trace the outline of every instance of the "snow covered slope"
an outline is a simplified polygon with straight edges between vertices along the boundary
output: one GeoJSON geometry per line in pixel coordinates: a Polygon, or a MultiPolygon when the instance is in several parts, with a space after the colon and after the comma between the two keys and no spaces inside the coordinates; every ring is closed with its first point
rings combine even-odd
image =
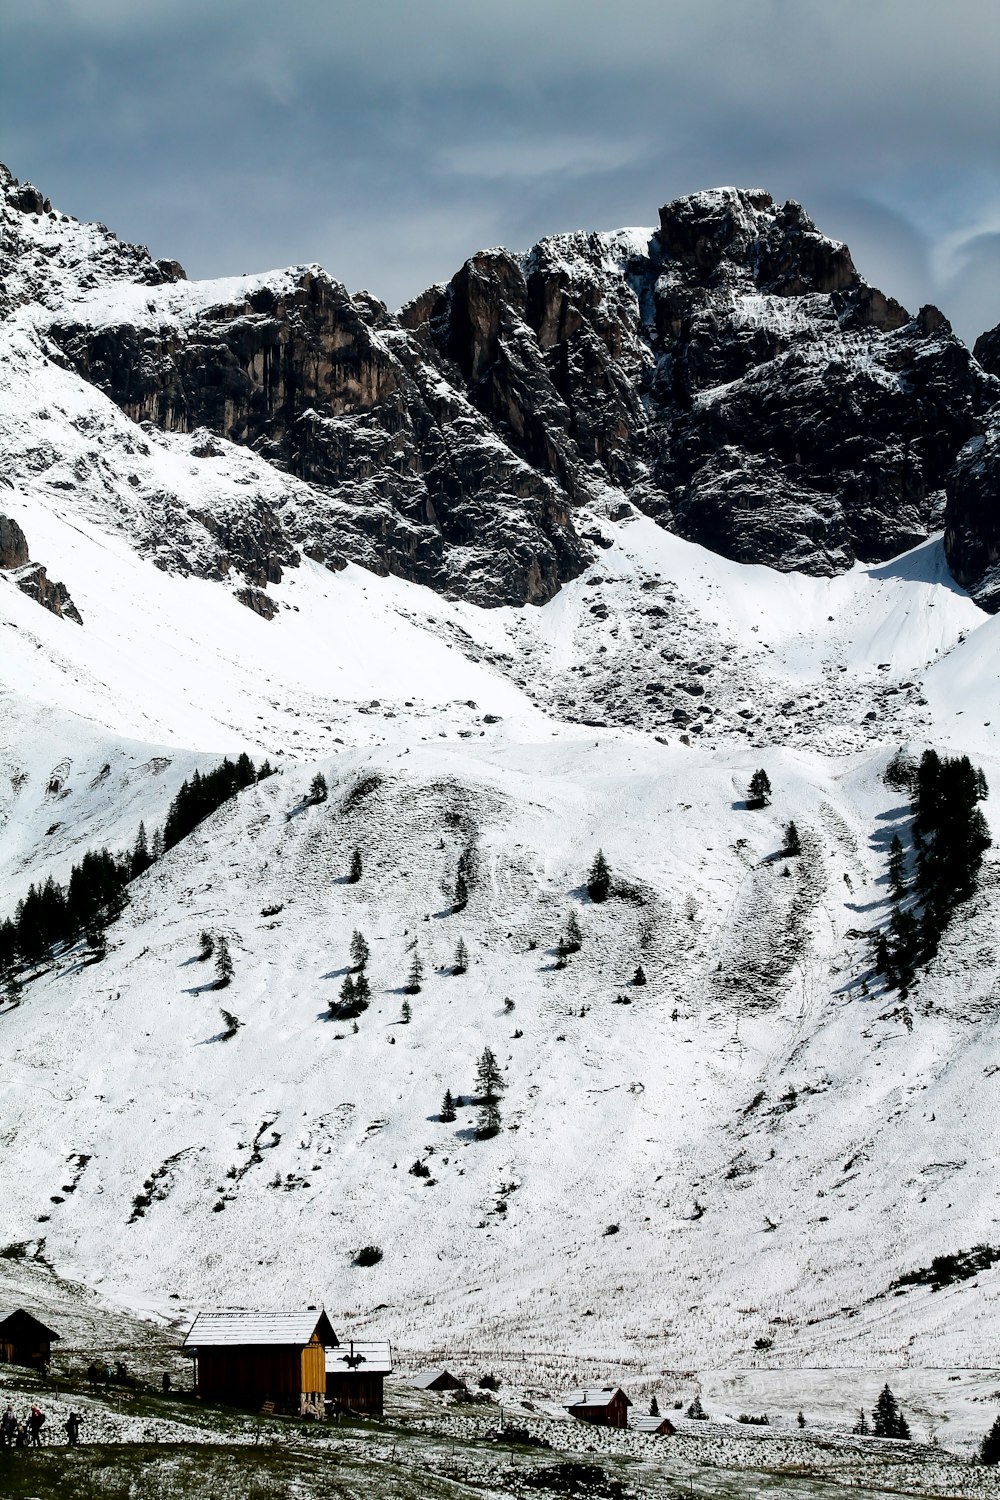
{"type": "MultiPolygon", "coordinates": [[[[61,881],[87,848],[123,848],[160,825],[182,779],[244,749],[281,770],[225,805],[138,880],[101,963],[70,951],[25,974],[21,1002],[1,1007],[3,1243],[130,1306],[174,1313],[204,1301],[317,1301],[394,1343],[649,1356],[671,1365],[998,1362],[991,1329],[1000,1282],[995,1269],[934,1292],[892,1285],[938,1256],[1000,1241],[991,1157],[998,1096],[996,858],[906,1002],[868,982],[865,931],[887,914],[886,852],[894,831],[908,842],[909,808],[882,776],[899,745],[970,753],[997,782],[1000,660],[995,623],[951,579],[938,536],[891,561],[820,577],[739,564],[666,532],[600,484],[574,515],[595,556],[541,608],[489,608],[296,550],[318,500],[313,487],[225,437],[142,425],[62,362],[30,297],[30,275],[5,306],[0,364],[0,511],[24,532],[32,560],[67,587],[83,624],[49,611],[0,569],[0,916],[49,873],[61,881]],[[355,928],[367,935],[372,1003],[356,1024],[330,1019],[355,928]],[[505,1071],[501,1134],[475,1139],[474,1074],[485,1045],[505,1071]],[[223,993],[196,957],[202,929],[227,936],[237,972],[223,993]],[[602,846],[618,885],[604,906],[588,901],[584,874],[602,846]],[[571,909],[583,927],[583,948],[559,968],[555,946],[571,909]],[[476,871],[467,908],[455,913],[450,893],[463,851],[476,871]],[[769,772],[774,804],[748,812],[746,784],[758,766],[769,772]],[[406,1023],[401,1010],[415,943],[427,972],[406,1023]],[[453,1124],[437,1118],[445,1088],[464,1099],[453,1124]],[[303,803],[318,769],[331,785],[326,803],[303,803]],[[783,855],[788,820],[801,831],[802,855],[783,855]],[[363,851],[361,882],[344,881],[353,848],[363,851]],[[451,973],[459,938],[471,953],[467,974],[451,973]],[[376,1266],[353,1264],[365,1244],[383,1248],[376,1266]]],[[[98,289],[148,273],[163,307],[176,296],[170,270],[95,233],[70,246],[76,298],[91,255],[98,289]]],[[[39,211],[28,266],[45,257],[50,211],[39,211]]]]}

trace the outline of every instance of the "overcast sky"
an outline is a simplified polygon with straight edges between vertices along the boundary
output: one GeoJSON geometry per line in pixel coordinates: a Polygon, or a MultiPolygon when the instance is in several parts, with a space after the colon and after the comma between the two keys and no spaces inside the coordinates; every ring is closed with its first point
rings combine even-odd
{"type": "Polygon", "coordinates": [[[761,187],[802,202],[822,229],[849,243],[861,273],[912,308],[935,301],[967,340],[1000,321],[1000,9],[993,0],[216,0],[4,0],[0,60],[0,159],[77,217],[98,219],[201,277],[318,260],[353,289],[365,286],[394,306],[455,270],[475,249],[501,243],[520,250],[550,231],[655,224],[659,204],[685,192],[722,183],[761,187]]]}

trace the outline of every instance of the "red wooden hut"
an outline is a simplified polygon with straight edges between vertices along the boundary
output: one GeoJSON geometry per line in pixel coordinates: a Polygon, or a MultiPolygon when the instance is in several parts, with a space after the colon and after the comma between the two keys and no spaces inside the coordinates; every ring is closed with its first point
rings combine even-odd
{"type": "Polygon", "coordinates": [[[628,1409],[632,1403],[620,1387],[595,1388],[572,1391],[562,1403],[572,1416],[583,1422],[625,1429],[628,1425],[628,1409]]]}

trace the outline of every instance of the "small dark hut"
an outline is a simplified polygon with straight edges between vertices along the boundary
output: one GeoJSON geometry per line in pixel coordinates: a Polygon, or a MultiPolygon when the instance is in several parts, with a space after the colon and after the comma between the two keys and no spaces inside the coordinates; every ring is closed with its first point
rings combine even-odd
{"type": "Polygon", "coordinates": [[[664,1416],[642,1415],[633,1418],[629,1424],[630,1429],[647,1435],[672,1436],[676,1435],[677,1429],[674,1424],[669,1418],[664,1416]]]}
{"type": "Polygon", "coordinates": [[[628,1425],[628,1409],[632,1403],[620,1387],[604,1387],[606,1388],[577,1390],[569,1394],[562,1404],[576,1419],[587,1423],[625,1429],[628,1425]]]}
{"type": "Polygon", "coordinates": [[[359,1414],[381,1416],[383,1412],[383,1387],[385,1377],[392,1373],[391,1351],[389,1343],[364,1343],[351,1340],[343,1343],[338,1347],[326,1350],[326,1394],[336,1409],[359,1414]]]}
{"type": "Polygon", "coordinates": [[[440,1392],[460,1390],[466,1389],[465,1382],[455,1376],[444,1367],[437,1367],[419,1372],[410,1379],[409,1384],[416,1388],[440,1392]]]}
{"type": "Polygon", "coordinates": [[[200,1399],[258,1409],[271,1402],[276,1410],[321,1417],[325,1414],[326,1373],[325,1351],[339,1342],[324,1310],[270,1313],[234,1311],[199,1312],[183,1344],[195,1360],[195,1389],[200,1399]]]}
{"type": "Polygon", "coordinates": [[[49,1362],[52,1342],[60,1340],[60,1336],[24,1310],[18,1309],[0,1321],[0,1362],[17,1364],[41,1369],[49,1362]]]}

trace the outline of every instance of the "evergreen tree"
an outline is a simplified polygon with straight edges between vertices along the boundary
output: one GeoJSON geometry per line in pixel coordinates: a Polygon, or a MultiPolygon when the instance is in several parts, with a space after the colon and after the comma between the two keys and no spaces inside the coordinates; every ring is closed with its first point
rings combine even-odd
{"type": "Polygon", "coordinates": [[[859,1414],[859,1419],[852,1429],[852,1433],[856,1435],[870,1435],[870,1429],[865,1409],[861,1408],[859,1414]]]}
{"type": "Polygon", "coordinates": [[[211,932],[207,930],[203,930],[200,934],[199,941],[200,944],[198,956],[199,961],[204,962],[211,958],[215,951],[215,940],[211,932]]]}
{"type": "Polygon", "coordinates": [[[234,975],[234,968],[226,937],[220,934],[217,939],[215,947],[215,966],[216,978],[214,988],[219,989],[227,987],[231,982],[234,975]]]}
{"type": "Polygon", "coordinates": [[[797,1423],[799,1428],[802,1429],[806,1427],[806,1419],[803,1412],[800,1410],[797,1416],[797,1423]]]}
{"type": "MultiPolygon", "coordinates": [[[[412,1008],[408,999],[403,1000],[401,1010],[401,1019],[404,1024],[409,1024],[412,1017],[412,1008]]],[[[415,994],[415,991],[410,992],[415,994]]]]}
{"type": "Polygon", "coordinates": [[[85,931],[85,940],[94,957],[99,960],[105,958],[107,951],[107,938],[105,926],[100,914],[95,914],[90,920],[85,931]]]}
{"type": "Polygon", "coordinates": [[[587,889],[591,900],[596,903],[602,903],[607,900],[611,889],[611,872],[602,850],[599,849],[593,861],[588,874],[587,889]]]}
{"type": "Polygon", "coordinates": [[[888,869],[889,887],[892,898],[898,901],[904,892],[905,886],[905,868],[903,847],[897,833],[894,835],[890,845],[888,869]]]}
{"type": "Polygon", "coordinates": [[[356,976],[353,983],[355,1007],[360,1010],[366,1009],[370,1001],[371,993],[369,983],[365,973],[362,969],[356,976]]]}
{"type": "Polygon", "coordinates": [[[642,986],[646,984],[646,977],[643,968],[640,963],[637,967],[633,979],[633,984],[637,986],[642,986]]]}
{"type": "Polygon", "coordinates": [[[22,992],[22,986],[13,967],[6,969],[3,979],[3,986],[4,1002],[12,1006],[20,1003],[22,992]]]}
{"type": "Polygon", "coordinates": [[[361,932],[355,928],[352,934],[350,949],[352,963],[356,971],[363,971],[366,967],[370,954],[369,946],[361,932]]]}
{"type": "Polygon", "coordinates": [[[872,1431],[875,1436],[893,1438],[901,1436],[899,1429],[901,1417],[898,1405],[887,1383],[879,1396],[872,1414],[872,1431]]]}
{"type": "Polygon", "coordinates": [[[465,942],[463,938],[459,938],[455,951],[453,965],[453,975],[460,975],[466,973],[468,968],[468,951],[465,942]]]}
{"type": "Polygon", "coordinates": [[[784,854],[791,856],[801,855],[801,842],[795,821],[789,821],[784,830],[784,854]]]}
{"type": "Polygon", "coordinates": [[[995,1466],[1000,1464],[1000,1415],[995,1420],[990,1430],[984,1437],[981,1444],[979,1454],[980,1462],[986,1465],[995,1466]]]}
{"type": "Polygon", "coordinates": [[[405,990],[406,994],[416,994],[420,992],[424,971],[423,964],[418,950],[415,946],[411,961],[405,990]]]}
{"type": "Polygon", "coordinates": [[[446,1089],[440,1112],[439,1119],[444,1123],[448,1123],[453,1122],[456,1118],[456,1113],[455,1104],[450,1089],[446,1089]]]}
{"type": "Polygon", "coordinates": [[[499,1102],[505,1086],[501,1070],[492,1049],[486,1047],[478,1060],[476,1078],[477,1101],[479,1106],[479,1120],[476,1137],[486,1139],[496,1135],[501,1127],[499,1102]]]}
{"type": "Polygon", "coordinates": [[[649,1411],[649,1415],[653,1417],[660,1417],[660,1411],[655,1393],[654,1393],[651,1399],[649,1411]]]}
{"type": "Polygon", "coordinates": [[[361,852],[356,846],[351,854],[349,866],[348,879],[349,883],[358,883],[361,878],[363,869],[361,852]]]}
{"type": "Polygon", "coordinates": [[[147,843],[147,837],[144,822],[140,821],[136,843],[132,852],[130,862],[130,879],[135,879],[148,869],[152,862],[147,843]]]}
{"type": "Polygon", "coordinates": [[[356,992],[356,987],[354,979],[349,973],[344,979],[340,988],[339,995],[341,1006],[351,1006],[355,1000],[356,992]]]}
{"type": "Polygon", "coordinates": [[[164,851],[163,834],[161,829],[157,828],[154,832],[151,849],[151,858],[154,862],[158,860],[162,857],[164,851]]]}
{"type": "Polygon", "coordinates": [[[687,1416],[692,1419],[701,1420],[706,1420],[707,1416],[701,1404],[700,1398],[697,1394],[687,1410],[687,1416]]]}
{"type": "Polygon", "coordinates": [[[458,912],[465,909],[468,903],[468,887],[465,875],[460,867],[457,873],[454,888],[453,911],[458,912]]]}
{"type": "Polygon", "coordinates": [[[322,772],[317,772],[310,785],[308,800],[311,804],[316,805],[326,801],[328,796],[328,785],[325,777],[322,772]]]}
{"type": "Polygon", "coordinates": [[[564,943],[567,953],[571,954],[579,951],[582,945],[583,935],[575,910],[571,909],[567,915],[564,933],[564,943]]]}
{"type": "Polygon", "coordinates": [[[748,808],[756,810],[769,805],[772,793],[771,786],[766,772],[762,768],[755,771],[750,780],[745,800],[748,808]]]}

